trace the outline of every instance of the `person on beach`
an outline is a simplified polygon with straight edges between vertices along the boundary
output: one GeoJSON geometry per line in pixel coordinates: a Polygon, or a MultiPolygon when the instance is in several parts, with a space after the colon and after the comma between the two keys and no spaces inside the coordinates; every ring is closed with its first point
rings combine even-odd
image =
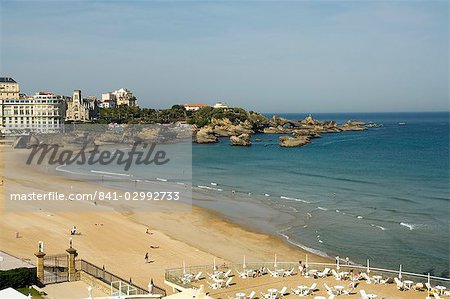
{"type": "Polygon", "coordinates": [[[148,251],[145,255],[144,260],[145,258],[146,263],[148,263],[149,258],[148,251]]]}
{"type": "Polygon", "coordinates": [[[302,263],[302,261],[297,262],[299,263],[298,268],[298,273],[303,276],[304,274],[304,267],[302,263]]]}

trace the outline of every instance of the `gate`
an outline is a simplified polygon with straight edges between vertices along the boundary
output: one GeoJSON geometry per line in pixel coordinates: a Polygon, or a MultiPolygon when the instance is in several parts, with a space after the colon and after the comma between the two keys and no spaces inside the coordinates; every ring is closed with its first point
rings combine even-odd
{"type": "Polygon", "coordinates": [[[50,284],[64,282],[68,281],[68,258],[67,254],[62,254],[58,255],[45,256],[43,260],[44,266],[44,278],[41,282],[44,284],[50,284]]]}

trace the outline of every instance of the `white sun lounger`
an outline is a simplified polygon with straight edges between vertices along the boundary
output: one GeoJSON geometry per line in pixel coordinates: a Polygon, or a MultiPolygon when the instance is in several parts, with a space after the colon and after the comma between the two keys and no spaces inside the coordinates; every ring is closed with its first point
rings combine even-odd
{"type": "Polygon", "coordinates": [[[224,276],[225,278],[230,276],[230,275],[232,271],[230,268],[225,274],[224,272],[224,276]]]}
{"type": "Polygon", "coordinates": [[[243,279],[247,278],[248,277],[246,271],[243,272],[239,272],[237,269],[236,272],[237,272],[239,277],[243,279]]]}
{"type": "Polygon", "coordinates": [[[272,277],[279,277],[279,273],[276,271],[272,271],[269,269],[267,269],[269,273],[272,277]]]}
{"type": "Polygon", "coordinates": [[[197,281],[201,278],[202,272],[201,271],[197,273],[197,274],[193,279],[193,281],[197,281]]]}
{"type": "Polygon", "coordinates": [[[287,288],[285,285],[279,292],[280,297],[283,297],[287,290],[287,288]]]}
{"type": "Polygon", "coordinates": [[[332,275],[337,279],[335,280],[340,280],[341,278],[339,274],[333,269],[331,271],[332,275]]]}
{"type": "Polygon", "coordinates": [[[326,268],[321,272],[317,272],[315,275],[316,277],[323,278],[327,277],[330,271],[330,268],[326,268]]]}
{"type": "Polygon", "coordinates": [[[325,289],[326,288],[328,296],[329,295],[337,295],[337,292],[331,288],[325,283],[324,284],[325,289]]]}
{"type": "Polygon", "coordinates": [[[402,291],[405,290],[406,290],[406,288],[403,282],[401,281],[396,277],[394,277],[394,280],[396,284],[398,289],[402,291]]]}
{"type": "Polygon", "coordinates": [[[247,298],[249,299],[253,299],[256,294],[256,292],[255,291],[251,291],[251,292],[247,298]]]}
{"type": "Polygon", "coordinates": [[[297,288],[293,289],[295,288],[291,288],[292,293],[295,295],[301,295],[301,290],[297,288]]]}
{"type": "Polygon", "coordinates": [[[209,286],[211,289],[215,289],[216,290],[220,288],[218,287],[220,287],[218,283],[214,282],[214,283],[207,282],[209,286]]]}
{"type": "Polygon", "coordinates": [[[225,288],[230,286],[231,280],[232,282],[233,277],[229,277],[225,284],[224,288],[225,286],[225,288]]]}

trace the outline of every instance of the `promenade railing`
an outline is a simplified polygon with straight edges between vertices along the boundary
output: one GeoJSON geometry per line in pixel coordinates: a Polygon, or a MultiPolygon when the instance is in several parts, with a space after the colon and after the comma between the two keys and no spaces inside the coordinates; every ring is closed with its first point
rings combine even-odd
{"type": "MultiPolygon", "coordinates": [[[[133,291],[136,295],[149,294],[148,290],[142,288],[137,285],[114,274],[106,270],[102,267],[99,267],[93,264],[82,259],[77,260],[77,264],[76,269],[84,272],[109,285],[113,287],[117,285],[126,285],[130,286],[133,291]],[[122,284],[118,283],[122,281],[122,284]]],[[[154,285],[152,289],[152,294],[159,294],[166,297],[166,291],[162,288],[154,285]]],[[[117,291],[121,292],[122,290],[118,289],[117,291]]]]}

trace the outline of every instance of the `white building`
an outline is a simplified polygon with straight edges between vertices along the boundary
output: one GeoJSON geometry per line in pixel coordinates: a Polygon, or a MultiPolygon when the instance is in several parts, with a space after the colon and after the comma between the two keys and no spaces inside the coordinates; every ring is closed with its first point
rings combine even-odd
{"type": "Polygon", "coordinates": [[[208,107],[209,105],[201,103],[188,103],[190,104],[185,104],[183,105],[186,110],[189,111],[195,111],[199,110],[199,109],[204,107],[208,107]]]}
{"type": "Polygon", "coordinates": [[[107,92],[109,93],[103,93],[102,96],[101,100],[99,103],[99,107],[102,108],[115,108],[117,105],[117,101],[115,95],[111,92],[107,92]]]}
{"type": "Polygon", "coordinates": [[[115,97],[117,106],[125,105],[130,106],[138,106],[137,101],[138,100],[134,97],[132,92],[125,88],[121,88],[112,92],[112,94],[115,97]]]}
{"type": "Polygon", "coordinates": [[[62,128],[64,118],[65,104],[62,97],[49,92],[39,92],[31,97],[12,99],[0,99],[0,115],[1,121],[0,125],[3,132],[9,133],[22,132],[37,132],[44,133],[57,132],[62,128]]]}
{"type": "Polygon", "coordinates": [[[218,103],[214,104],[213,108],[228,108],[229,106],[224,102],[216,102],[218,103]]]}
{"type": "Polygon", "coordinates": [[[19,85],[13,78],[5,77],[0,77],[0,99],[19,99],[19,85]]]}

